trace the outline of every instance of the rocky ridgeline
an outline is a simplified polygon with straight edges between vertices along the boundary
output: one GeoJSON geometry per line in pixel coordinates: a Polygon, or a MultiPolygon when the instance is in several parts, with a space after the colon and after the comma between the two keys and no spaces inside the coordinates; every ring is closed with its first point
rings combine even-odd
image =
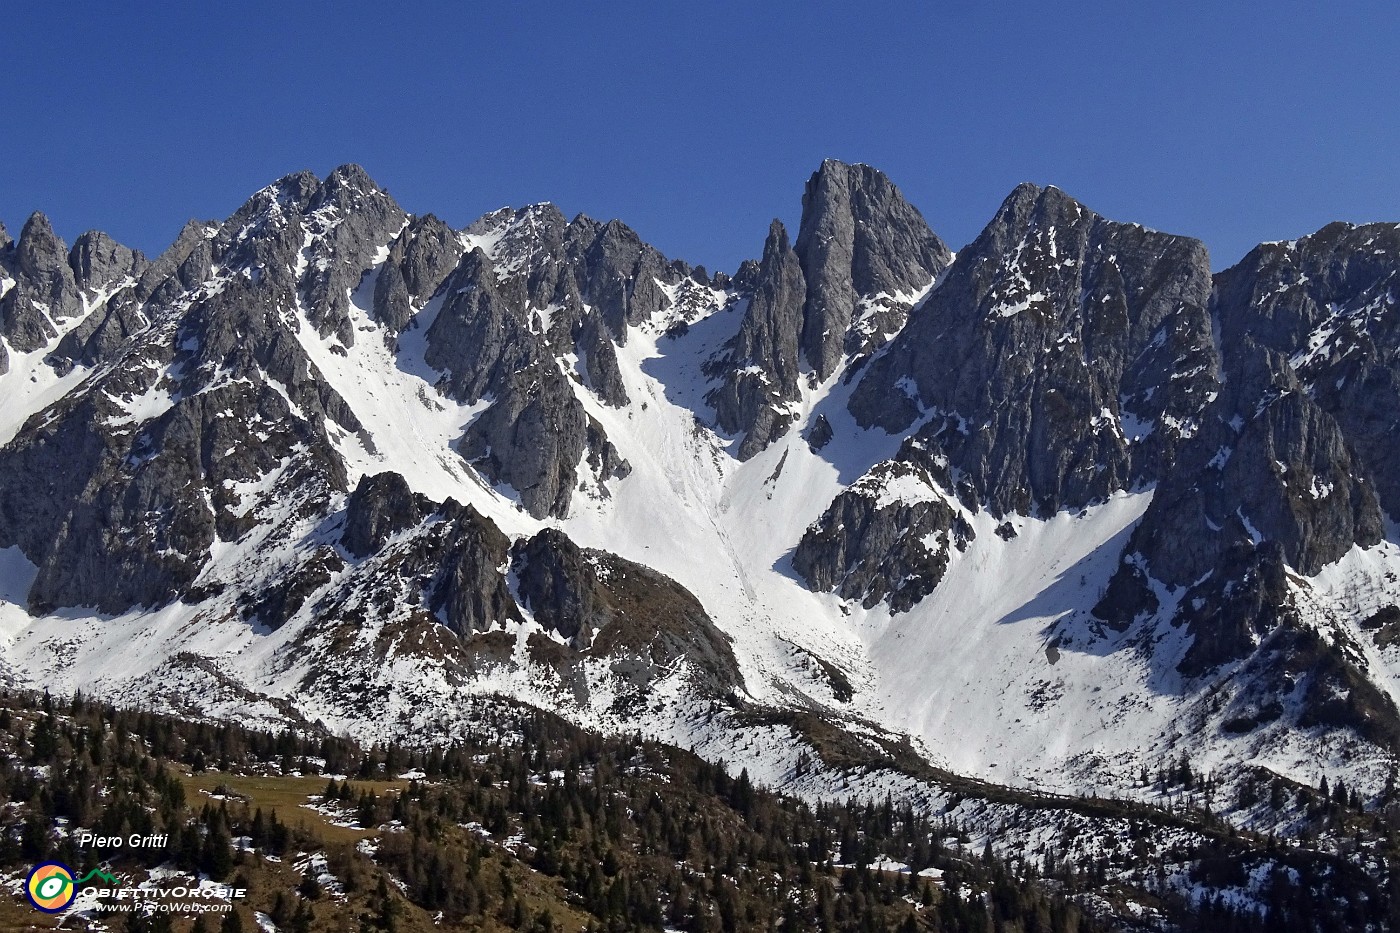
{"type": "Polygon", "coordinates": [[[1262,245],[1216,279],[1211,311],[1218,324],[1223,386],[1201,419],[1202,427],[1182,454],[1180,467],[1164,478],[1096,615],[1119,627],[1159,609],[1152,581],[1185,591],[1180,614],[1197,638],[1182,667],[1195,675],[1244,655],[1281,622],[1295,623],[1286,603],[1285,569],[1311,576],[1358,545],[1375,545],[1384,535],[1383,509],[1393,514],[1400,502],[1394,446],[1400,431],[1397,397],[1400,385],[1400,232],[1392,225],[1333,225],[1293,243],[1262,245]]]}
{"type": "MultiPolygon", "coordinates": [[[[904,612],[939,582],[949,551],[970,534],[959,508],[1042,517],[1103,501],[1116,491],[1155,487],[1155,494],[1094,614],[1119,630],[1164,611],[1160,591],[1176,592],[1173,622],[1186,625],[1194,638],[1179,671],[1193,677],[1247,656],[1280,625],[1297,634],[1287,588],[1287,571],[1313,575],[1357,546],[1375,545],[1384,533],[1383,511],[1400,507],[1393,452],[1397,430],[1397,299],[1400,295],[1400,233],[1394,225],[1333,225],[1293,243],[1261,245],[1235,267],[1213,277],[1200,243],[1105,220],[1057,190],[1024,185],[1014,191],[982,234],[957,256],[942,283],[864,374],[849,404],[858,422],[907,436],[899,454],[844,491],[799,542],[792,564],[812,587],[904,612]],[[929,476],[927,496],[888,495],[896,477],[929,476]]],[[[1366,680],[1344,660],[1328,682],[1345,687],[1366,680]]],[[[1395,708],[1382,698],[1373,703],[1395,722],[1395,708]]]]}
{"type": "MultiPolygon", "coordinates": [[[[354,412],[322,378],[297,340],[300,315],[327,333],[351,340],[342,266],[368,267],[375,250],[404,223],[405,214],[357,168],[347,166],[321,182],[308,173],[291,176],[260,192],[222,225],[189,225],[171,249],[153,264],[132,265],[123,290],[93,310],[57,345],[51,365],[60,372],[79,362],[98,364],[83,382],[23,428],[0,452],[0,546],[18,545],[39,571],[28,598],[36,612],[63,606],[92,606],[109,613],[168,602],[185,592],[208,560],[215,540],[237,540],[252,523],[234,490],[272,476],[288,511],[308,513],[327,508],[332,494],[346,489],[346,474],[328,431],[361,429],[354,412]]],[[[64,273],[50,271],[51,297],[63,293],[64,273]]],[[[30,224],[41,243],[53,237],[46,224],[30,224]]],[[[76,248],[74,268],[111,268],[98,261],[85,267],[76,248]]],[[[37,254],[21,237],[16,256],[37,254]]],[[[34,263],[17,259],[17,269],[31,269],[34,263]]]]}
{"type": "Polygon", "coordinates": [[[460,402],[492,402],[460,443],[461,453],[492,481],[515,487],[526,510],[539,517],[566,514],[583,468],[599,483],[627,475],[628,466],[575,396],[558,355],[576,352],[581,377],[606,405],[627,404],[614,348],[630,327],[667,307],[669,288],[712,286],[705,272],[666,260],[622,224],[565,219],[550,205],[490,215],[460,235],[433,217],[411,218],[357,166],[345,166],[322,181],[307,172],[290,176],[259,192],[224,223],[189,223],[169,250],[152,263],[98,233],[84,234],[69,252],[40,214],[31,219],[17,243],[4,239],[0,270],[9,282],[0,300],[4,353],[46,350],[45,363],[59,376],[79,365],[93,369],[88,378],[16,435],[0,454],[7,481],[0,490],[0,546],[18,545],[41,570],[29,596],[33,610],[88,604],[110,613],[174,600],[197,578],[215,540],[235,541],[254,521],[234,490],[280,472],[278,494],[303,515],[322,509],[348,482],[332,437],[362,431],[356,414],[323,378],[297,340],[304,322],[343,351],[356,340],[348,302],[388,247],[372,292],[373,313],[391,346],[435,294],[442,300],[427,336],[426,362],[442,371],[441,390],[460,402]],[[491,244],[497,259],[489,259],[473,241],[491,244]]]}
{"type": "Polygon", "coordinates": [[[707,395],[722,431],[743,435],[736,452],[739,459],[747,460],[787,432],[793,420],[787,404],[799,398],[804,373],[813,387],[847,363],[856,369],[902,327],[915,295],[928,288],[948,264],[952,254],[885,175],[868,166],[826,161],[807,183],[798,238],[794,248],[781,222],[772,223],[759,264],[741,269],[734,280],[752,297],[738,333],[710,363],[709,372],[721,383],[707,395]]]}
{"type": "MultiPolygon", "coordinates": [[[[740,682],[727,642],[695,598],[672,580],[548,529],[515,541],[470,506],[426,501],[394,473],[368,477],[353,488],[340,443],[366,429],[308,355],[308,339],[344,355],[367,335],[401,354],[411,334],[443,397],[479,408],[455,444],[457,455],[539,521],[567,519],[582,489],[604,498],[632,469],[589,406],[625,410],[636,404],[618,354],[642,327],[673,332],[731,306],[739,323],[706,349],[696,430],[722,433],[739,461],[751,459],[792,431],[802,398],[838,375],[852,388],[848,411],[860,426],[899,437],[899,452],[850,484],[793,546],[792,567],[811,588],[903,613],[937,588],[953,555],[974,541],[976,515],[1044,517],[1094,505],[1123,490],[1156,490],[1093,614],[1100,633],[1150,620],[1186,624],[1194,639],[1178,670],[1195,677],[1236,659],[1276,671],[1261,645],[1304,644],[1289,598],[1289,574],[1310,575],[1385,534],[1385,514],[1400,514],[1400,473],[1394,454],[1400,408],[1400,232],[1392,225],[1333,225],[1293,243],[1265,245],[1215,277],[1200,242],[1105,219],[1056,189],[1020,185],[956,259],[885,176],[870,167],[826,161],[807,183],[796,242],[775,220],[760,254],[729,277],[666,258],[622,223],[567,218],[550,204],[492,212],[460,232],[432,215],[411,217],[357,167],[288,176],[256,194],[225,222],[191,222],[154,262],[94,232],[67,248],[38,214],[14,241],[0,231],[0,374],[19,356],[36,378],[74,380],[0,448],[0,548],[17,546],[39,570],[27,597],[32,612],[84,605],[106,612],[211,598],[199,580],[215,549],[274,523],[312,516],[342,534],[309,543],[263,587],[236,600],[245,616],[275,629],[316,598],[318,615],[343,623],[409,606],[408,621],[470,640],[529,617],[554,637],[535,646],[567,667],[586,649],[646,660],[633,680],[684,655],[722,692],[740,682]],[[374,323],[355,318],[355,294],[374,323]]],[[[1366,678],[1350,659],[1312,646],[1317,695],[1366,678]]],[[[825,411],[804,427],[810,450],[836,460],[843,442],[825,411]]],[[[1400,721],[1384,696],[1347,687],[1381,724],[1400,721]]]]}

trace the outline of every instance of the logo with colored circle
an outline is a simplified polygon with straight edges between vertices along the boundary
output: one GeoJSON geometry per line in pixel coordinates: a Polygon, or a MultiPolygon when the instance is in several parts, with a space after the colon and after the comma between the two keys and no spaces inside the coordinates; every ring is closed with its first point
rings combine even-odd
{"type": "Polygon", "coordinates": [[[72,871],[65,865],[54,861],[36,866],[29,874],[25,889],[27,896],[36,909],[49,913],[58,913],[70,906],[76,896],[77,889],[72,871]]]}

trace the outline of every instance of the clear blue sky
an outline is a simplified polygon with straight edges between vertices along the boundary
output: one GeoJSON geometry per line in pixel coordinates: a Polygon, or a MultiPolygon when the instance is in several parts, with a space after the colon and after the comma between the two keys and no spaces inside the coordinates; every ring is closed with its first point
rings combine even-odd
{"type": "Polygon", "coordinates": [[[463,225],[492,208],[551,199],[566,212],[621,218],[669,255],[725,270],[760,252],[768,220],[777,215],[795,227],[803,182],[823,157],[866,162],[885,170],[955,249],[971,239],[1018,181],[1055,184],[1107,216],[1204,239],[1218,269],[1237,260],[1254,242],[1302,235],[1333,219],[1400,221],[1400,5],[1390,2],[1273,3],[737,2],[365,3],[9,4],[0,35],[6,82],[0,216],[15,236],[30,211],[42,208],[68,240],[93,226],[154,254],[193,216],[223,218],[259,187],[288,172],[358,161],[409,210],[463,225]]]}

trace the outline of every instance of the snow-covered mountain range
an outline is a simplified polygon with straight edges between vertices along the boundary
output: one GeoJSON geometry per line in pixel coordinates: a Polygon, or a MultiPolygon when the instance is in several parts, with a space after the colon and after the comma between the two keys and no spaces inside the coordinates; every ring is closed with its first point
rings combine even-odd
{"type": "Polygon", "coordinates": [[[289,176],[260,191],[225,222],[192,222],[154,262],[94,232],[67,248],[37,213],[14,242],[0,229],[0,657],[11,683],[99,695],[190,715],[326,725],[362,736],[446,741],[472,723],[473,696],[503,694],[604,729],[636,730],[748,765],[757,780],[818,795],[838,787],[802,763],[837,734],[882,763],[899,738],[931,766],[990,782],[1069,794],[1145,795],[1140,776],[1188,757],[1196,769],[1226,774],[1249,764],[1310,785],[1324,772],[1374,796],[1392,775],[1400,722],[1400,515],[1400,226],[1334,224],[1296,242],[1265,244],[1217,276],[1200,242],[1105,219],[1056,189],[1018,186],[974,242],[954,255],[881,172],[828,161],[807,182],[796,240],[775,220],[758,259],[727,276],[666,258],[621,223],[567,218],[549,203],[495,212],[458,231],[431,215],[409,216],[357,166],[289,176]]]}

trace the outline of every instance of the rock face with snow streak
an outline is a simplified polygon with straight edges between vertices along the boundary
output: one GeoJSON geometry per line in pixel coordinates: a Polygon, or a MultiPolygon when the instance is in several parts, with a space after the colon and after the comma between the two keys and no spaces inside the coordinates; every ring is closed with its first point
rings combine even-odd
{"type": "Polygon", "coordinates": [[[820,381],[831,375],[846,358],[865,359],[902,328],[909,307],[895,296],[916,294],[925,289],[953,258],[949,250],[885,175],[870,166],[826,160],[808,182],[803,197],[803,219],[795,247],[807,285],[800,340],[802,355],[820,381]]]}
{"type": "MultiPolygon", "coordinates": [[[[57,334],[56,325],[88,312],[81,324],[66,336],[76,339],[89,340],[111,318],[120,316],[124,328],[117,333],[102,334],[109,348],[131,334],[128,298],[109,299],[109,293],[118,292],[143,272],[147,264],[141,254],[121,246],[101,232],[90,231],[81,235],[70,252],[57,236],[45,216],[37,212],[28,220],[18,242],[11,242],[6,234],[0,244],[0,275],[14,283],[0,292],[0,334],[15,351],[28,352],[44,348],[57,334]]],[[[9,357],[0,346],[0,363],[9,357]]]]}
{"type": "Polygon", "coordinates": [[[7,275],[15,281],[0,301],[0,332],[14,350],[29,352],[38,349],[56,334],[53,322],[74,317],[81,308],[81,294],[63,242],[56,236],[48,219],[42,213],[34,213],[26,223],[18,241],[6,247],[5,266],[7,275]]]}
{"type": "Polygon", "coordinates": [[[1203,428],[1182,454],[1182,468],[1165,478],[1096,614],[1118,626],[1159,609],[1154,583],[1187,591],[1179,615],[1197,638],[1182,667],[1196,674],[1244,656],[1282,621],[1290,620],[1281,584],[1244,607],[1236,605],[1240,581],[1281,581],[1287,567],[1310,577],[1358,546],[1376,545],[1384,535],[1383,511],[1400,505],[1395,454],[1400,357],[1396,304],[1400,299],[1400,236],[1393,225],[1333,225],[1293,243],[1260,245],[1238,265],[1217,276],[1212,311],[1219,322],[1225,386],[1203,417],[1203,428]]]}
{"type": "Polygon", "coordinates": [[[795,247],[780,222],[773,221],[759,264],[741,268],[734,281],[752,297],[739,332],[710,363],[709,372],[722,381],[706,398],[715,409],[717,425],[727,433],[744,435],[736,451],[742,461],[750,458],[786,433],[793,419],[789,404],[801,397],[799,377],[808,370],[812,386],[826,379],[846,362],[858,368],[903,325],[914,296],[926,290],[952,259],[949,250],[885,175],[870,167],[827,160],[809,180],[802,202],[802,218],[795,247]]]}
{"type": "Polygon", "coordinates": [[[1208,257],[1201,243],[1106,220],[1057,190],[1022,184],[1008,197],[989,226],[957,258],[943,283],[863,377],[850,403],[857,420],[895,433],[915,429],[926,446],[948,460],[995,513],[1048,513],[1084,505],[1139,482],[1155,480],[1170,463],[1182,436],[1192,433],[1217,384],[1208,310],[1211,283],[1208,257]]]}
{"type": "Polygon", "coordinates": [[[803,538],[793,565],[812,586],[848,595],[892,592],[891,607],[903,611],[931,590],[950,540],[968,537],[953,527],[956,512],[941,500],[900,502],[886,491],[892,479],[913,472],[937,477],[929,485],[995,513],[1048,514],[1085,505],[1168,473],[1182,440],[1198,429],[1201,411],[1219,389],[1209,318],[1210,274],[1206,253],[1200,243],[1105,220],[1055,189],[1021,185],[1004,202],[993,221],[956,259],[943,282],[863,376],[849,404],[857,420],[893,433],[912,432],[894,461],[879,465],[839,498],[803,538]],[[919,543],[931,534],[942,535],[941,551],[919,543]],[[910,569],[911,552],[922,562],[918,573],[910,569]],[[911,521],[920,533],[899,533],[911,521]]]}
{"type": "Polygon", "coordinates": [[[715,410],[718,426],[727,432],[745,434],[737,454],[740,459],[748,459],[786,432],[792,417],[785,409],[786,403],[799,397],[799,365],[798,348],[805,284],[799,260],[791,246],[784,226],[775,220],[770,228],[759,267],[753,278],[753,292],[739,332],[725,349],[725,355],[711,363],[710,373],[722,376],[723,382],[706,397],[715,410]]]}
{"type": "Polygon", "coordinates": [[[421,307],[436,291],[442,281],[456,265],[463,249],[456,235],[442,220],[430,214],[412,220],[394,240],[388,256],[375,282],[373,297],[374,316],[386,326],[386,338],[395,341],[414,316],[416,306],[421,307]]]}
{"type": "Polygon", "coordinates": [[[928,459],[911,455],[879,464],[837,498],[802,538],[793,555],[793,568],[816,590],[833,591],[846,599],[859,601],[866,609],[886,601],[893,612],[905,612],[934,590],[942,579],[952,550],[963,551],[975,534],[956,501],[950,501],[939,491],[949,485],[947,473],[928,459]]]}
{"type": "Polygon", "coordinates": [[[404,215],[358,168],[345,167],[322,183],[307,173],[288,177],[259,193],[210,236],[188,229],[175,247],[186,254],[159,263],[170,272],[163,283],[147,281],[129,254],[96,240],[88,256],[75,252],[79,268],[111,271],[113,266],[146,284],[109,300],[97,327],[73,329],[79,340],[57,346],[56,370],[113,357],[120,346],[123,365],[103,370],[61,400],[44,421],[28,423],[0,453],[1,468],[15,480],[0,487],[0,543],[17,544],[39,570],[28,597],[33,609],[90,605],[107,612],[165,603],[179,596],[199,575],[216,540],[232,541],[248,530],[251,519],[239,503],[238,486],[274,477],[293,510],[323,508],[330,494],[346,489],[346,475],[329,435],[361,429],[352,411],[320,377],[296,337],[298,307],[335,339],[352,339],[343,326],[344,293],[360,276],[341,270],[368,260],[374,238],[387,240],[404,215]],[[38,498],[25,492],[26,486],[48,491],[38,498]]]}

